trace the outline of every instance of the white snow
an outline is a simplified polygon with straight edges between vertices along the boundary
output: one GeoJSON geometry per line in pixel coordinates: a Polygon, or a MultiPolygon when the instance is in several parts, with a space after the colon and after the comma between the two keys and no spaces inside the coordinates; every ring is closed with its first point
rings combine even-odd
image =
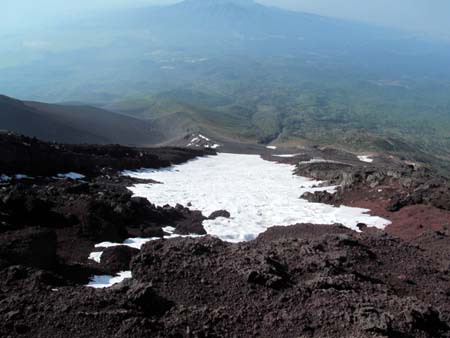
{"type": "Polygon", "coordinates": [[[0,182],[9,182],[11,179],[12,178],[6,175],[2,174],[1,176],[0,174],[0,182]]]}
{"type": "MultiPolygon", "coordinates": [[[[13,176],[16,180],[28,179],[32,179],[32,177],[22,174],[17,174],[13,176]]],[[[1,176],[0,174],[0,182],[8,182],[12,180],[12,177],[2,174],[1,176]]]]}
{"type": "Polygon", "coordinates": [[[220,146],[219,144],[215,144],[211,145],[208,144],[208,145],[203,146],[206,148],[216,149],[220,147],[220,146]]]}
{"type": "MultiPolygon", "coordinates": [[[[158,206],[192,203],[190,209],[202,211],[205,216],[217,210],[228,210],[231,214],[231,219],[221,218],[203,221],[207,233],[226,241],[235,242],[251,240],[271,226],[278,225],[290,225],[298,223],[329,224],[340,223],[354,230],[359,231],[356,225],[362,223],[382,229],[391,222],[382,218],[368,215],[369,210],[342,206],[338,207],[317,203],[312,203],[299,198],[304,192],[327,191],[333,192],[336,187],[316,188],[321,182],[293,175],[294,166],[266,161],[255,155],[221,154],[215,156],[205,157],[179,165],[159,170],[144,170],[137,172],[124,172],[128,176],[155,180],[164,184],[139,184],[129,188],[136,196],[146,197],[158,206]]],[[[132,239],[138,243],[144,239],[132,239]]],[[[131,246],[133,243],[123,243],[131,246]]]]}
{"type": "Polygon", "coordinates": [[[193,146],[198,147],[202,146],[205,148],[218,149],[221,145],[213,143],[212,143],[210,139],[200,134],[199,135],[193,138],[187,145],[187,147],[193,146]],[[207,143],[205,145],[205,142],[209,142],[207,143]]]}
{"type": "Polygon", "coordinates": [[[274,150],[278,148],[275,146],[266,146],[267,149],[271,149],[274,150]]]}
{"type": "Polygon", "coordinates": [[[210,141],[210,139],[200,134],[199,133],[199,137],[206,141],[210,141]]]}
{"type": "Polygon", "coordinates": [[[299,153],[297,154],[279,154],[281,155],[276,154],[272,155],[273,157],[288,158],[297,157],[295,156],[303,155],[299,153]]]}
{"type": "Polygon", "coordinates": [[[122,271],[124,272],[119,272],[117,276],[111,276],[107,275],[95,276],[92,277],[90,283],[86,286],[90,287],[95,288],[106,288],[110,287],[115,284],[122,282],[124,280],[132,277],[131,271],[122,271]]]}
{"type": "Polygon", "coordinates": [[[341,162],[330,160],[328,160],[320,158],[313,158],[313,159],[306,161],[302,161],[298,163],[302,164],[306,164],[323,163],[341,163],[341,162]]]}
{"type": "Polygon", "coordinates": [[[91,252],[88,258],[89,259],[94,261],[98,263],[102,262],[101,261],[101,257],[103,253],[104,252],[91,252]]]}
{"type": "Polygon", "coordinates": [[[70,173],[59,174],[58,173],[57,178],[64,179],[70,179],[77,180],[85,178],[85,176],[81,174],[73,172],[68,172],[70,173]]]}
{"type": "MultiPolygon", "coordinates": [[[[106,248],[124,245],[137,249],[141,249],[144,244],[151,241],[160,240],[160,237],[153,237],[151,238],[132,238],[126,239],[123,243],[103,242],[96,244],[94,248],[106,248]]],[[[170,239],[180,237],[184,238],[187,237],[193,237],[191,238],[202,237],[199,235],[182,235],[174,234],[175,228],[171,227],[166,227],[162,229],[170,235],[163,237],[166,239],[170,239]]]]}
{"type": "Polygon", "coordinates": [[[373,161],[373,159],[366,155],[362,155],[364,156],[358,156],[358,159],[363,162],[370,163],[374,162],[373,161]]]}

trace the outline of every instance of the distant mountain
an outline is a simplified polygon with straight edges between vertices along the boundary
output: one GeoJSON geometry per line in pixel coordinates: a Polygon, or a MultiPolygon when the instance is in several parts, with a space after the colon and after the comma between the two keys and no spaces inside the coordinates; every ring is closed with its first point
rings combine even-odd
{"type": "Polygon", "coordinates": [[[269,55],[287,55],[287,53],[301,54],[315,52],[328,52],[335,56],[342,54],[355,60],[353,53],[368,55],[368,51],[392,52],[393,42],[402,44],[397,47],[397,51],[409,52],[408,39],[406,35],[396,31],[354,22],[329,18],[311,14],[291,11],[265,6],[250,0],[187,0],[171,6],[143,9],[121,13],[119,17],[110,21],[116,28],[141,29],[146,30],[155,42],[165,46],[193,52],[202,51],[214,56],[220,53],[244,53],[252,55],[260,55],[265,52],[269,55]]]}
{"type": "MultiPolygon", "coordinates": [[[[62,101],[105,102],[122,98],[128,95],[145,94],[168,90],[181,86],[195,86],[208,81],[214,85],[220,80],[229,81],[230,72],[238,73],[242,80],[248,80],[242,72],[241,67],[260,72],[267,69],[276,71],[278,67],[289,68],[288,74],[298,73],[303,78],[315,78],[318,71],[341,78],[349,75],[370,78],[425,76],[450,76],[449,62],[450,54],[448,46],[428,41],[424,41],[398,31],[365,24],[265,6],[249,0],[187,0],[170,6],[152,7],[99,13],[65,22],[63,27],[52,27],[35,33],[40,39],[31,44],[40,48],[30,48],[30,43],[23,45],[31,37],[18,35],[0,42],[1,56],[0,65],[0,92],[17,97],[56,102],[62,101]]],[[[285,78],[286,83],[296,79],[285,78]]]]}
{"type": "Polygon", "coordinates": [[[45,140],[68,143],[94,143],[101,144],[116,143],[132,145],[143,145],[154,144],[162,141],[162,135],[159,131],[152,128],[151,124],[140,120],[99,109],[86,106],[74,106],[54,105],[35,102],[24,102],[0,95],[0,129],[12,131],[45,140]]]}

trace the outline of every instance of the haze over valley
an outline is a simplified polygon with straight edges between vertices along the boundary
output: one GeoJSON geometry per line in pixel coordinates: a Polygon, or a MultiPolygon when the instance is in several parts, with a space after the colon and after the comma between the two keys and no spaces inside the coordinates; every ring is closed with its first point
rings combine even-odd
{"type": "Polygon", "coordinates": [[[195,130],[205,126],[222,134],[251,142],[289,144],[336,144],[354,151],[401,151],[410,159],[432,161],[442,166],[449,158],[450,122],[449,118],[450,52],[449,43],[443,40],[370,24],[268,7],[249,0],[233,1],[190,0],[171,5],[102,10],[40,26],[32,31],[19,31],[2,38],[0,62],[0,92],[16,98],[36,101],[90,105],[141,119],[168,119],[175,124],[188,122],[195,130]],[[435,154],[434,159],[422,152],[435,154]],[[182,112],[182,120],[174,115],[182,112]]]}

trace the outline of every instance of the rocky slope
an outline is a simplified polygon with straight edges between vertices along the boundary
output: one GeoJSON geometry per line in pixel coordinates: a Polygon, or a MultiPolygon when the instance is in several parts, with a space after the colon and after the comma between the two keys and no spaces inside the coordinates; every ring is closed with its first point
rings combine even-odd
{"type": "MultiPolygon", "coordinates": [[[[2,272],[0,307],[3,319],[0,325],[0,334],[5,337],[63,337],[67,336],[90,337],[309,337],[449,337],[450,298],[448,266],[443,268],[438,258],[419,245],[408,243],[385,234],[357,234],[337,226],[298,225],[286,228],[272,228],[254,241],[238,244],[228,244],[213,238],[164,240],[148,243],[132,261],[133,279],[109,289],[95,290],[65,285],[63,280],[53,273],[24,266],[8,266],[2,272]]],[[[442,234],[443,241],[449,243],[449,234],[442,234]]]]}
{"type": "Polygon", "coordinates": [[[16,264],[48,269],[59,274],[70,281],[87,283],[94,270],[98,272],[111,272],[111,266],[103,267],[90,263],[87,259],[95,243],[106,241],[121,242],[130,237],[158,237],[163,235],[162,226],[175,226],[178,233],[205,233],[201,223],[204,218],[202,214],[183,207],[156,207],[145,199],[133,198],[131,192],[125,187],[140,181],[121,176],[118,170],[144,167],[159,168],[186,161],[213,152],[209,151],[170,148],[148,149],[135,149],[119,146],[79,146],[51,144],[7,133],[0,135],[0,147],[2,155],[0,166],[3,177],[0,183],[0,262],[2,267],[16,264]],[[60,178],[55,175],[72,170],[77,171],[70,177],[85,177],[82,179],[60,178]]]}
{"type": "MultiPolygon", "coordinates": [[[[145,199],[133,198],[126,187],[138,181],[119,175],[118,170],[145,167],[158,168],[215,152],[174,148],[138,149],[116,146],[73,146],[45,143],[11,134],[1,134],[0,139],[0,173],[10,176],[0,184],[0,337],[251,337],[450,337],[450,234],[440,222],[434,227],[425,222],[420,231],[411,231],[413,217],[404,217],[385,232],[361,227],[363,232],[357,233],[337,225],[297,225],[271,228],[253,241],[236,244],[226,243],[211,237],[158,240],[145,244],[141,251],[123,246],[104,249],[100,264],[87,258],[96,243],[107,241],[120,242],[129,237],[163,237],[165,226],[174,226],[177,234],[206,234],[201,224],[205,216],[184,206],[157,207],[145,199]],[[92,275],[112,274],[130,269],[134,278],[107,289],[91,289],[84,286],[92,275]],[[52,176],[71,171],[84,175],[83,179],[59,179],[52,176]]],[[[424,169],[412,167],[400,162],[375,157],[373,163],[361,162],[355,155],[328,150],[311,149],[307,153],[291,157],[267,157],[277,161],[299,163],[297,173],[342,184],[336,195],[318,194],[305,197],[312,200],[337,204],[373,204],[375,212],[393,216],[409,208],[423,208],[426,218],[439,209],[447,217],[445,180],[424,169]],[[420,194],[422,198],[393,209],[395,195],[402,201],[413,194],[420,194]],[[319,157],[324,161],[309,161],[319,157]]],[[[210,217],[227,214],[223,209],[210,217]]]]}
{"type": "Polygon", "coordinates": [[[324,181],[324,185],[336,185],[336,193],[332,194],[324,191],[305,194],[301,197],[311,202],[332,204],[337,206],[342,205],[369,209],[371,214],[391,220],[392,224],[385,229],[387,233],[406,239],[411,240],[429,230],[446,231],[450,226],[450,179],[435,168],[424,163],[413,162],[391,155],[377,154],[358,156],[345,151],[328,148],[313,147],[302,149],[290,149],[291,155],[277,155],[277,151],[266,152],[263,157],[268,160],[295,165],[295,174],[317,180],[324,181]]]}

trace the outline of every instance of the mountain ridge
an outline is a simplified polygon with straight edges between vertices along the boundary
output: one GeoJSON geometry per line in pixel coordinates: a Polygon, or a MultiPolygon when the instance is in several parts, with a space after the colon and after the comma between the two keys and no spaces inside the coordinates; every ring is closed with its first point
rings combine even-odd
{"type": "Polygon", "coordinates": [[[164,137],[149,124],[144,121],[127,116],[109,112],[101,109],[87,106],[68,106],[18,100],[2,95],[0,99],[0,128],[49,141],[54,141],[72,143],[96,143],[100,144],[115,143],[141,145],[158,143],[164,137]]]}

